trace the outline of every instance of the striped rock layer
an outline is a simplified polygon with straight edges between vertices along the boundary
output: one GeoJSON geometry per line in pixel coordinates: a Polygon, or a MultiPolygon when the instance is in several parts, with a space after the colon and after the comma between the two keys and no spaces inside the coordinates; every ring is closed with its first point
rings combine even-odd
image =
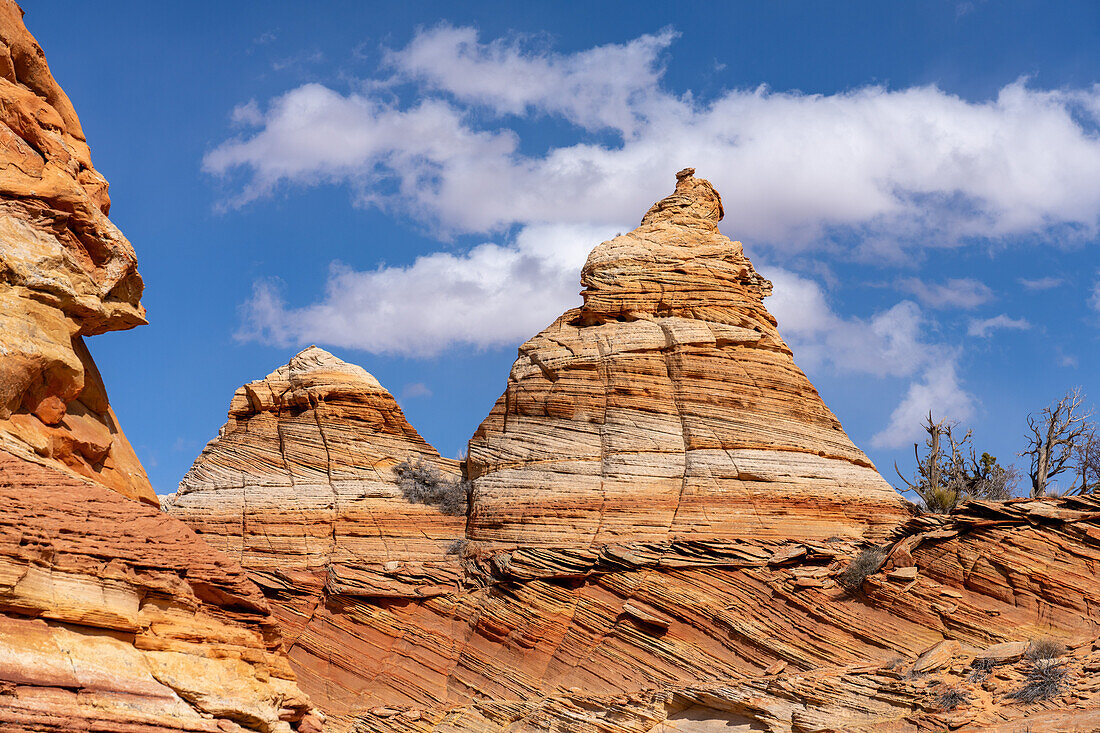
{"type": "Polygon", "coordinates": [[[145,323],[134,249],[108,219],[107,182],[93,169],[81,126],[66,95],[53,80],[41,50],[23,25],[21,9],[12,0],[0,0],[0,731],[7,733],[292,733],[320,733],[320,721],[297,686],[273,616],[261,592],[235,561],[205,545],[188,526],[162,513],[142,466],[119,428],[83,337],[145,323]]]}
{"type": "Polygon", "coordinates": [[[131,245],[107,217],[110,204],[105,180],[92,166],[88,145],[70,101],[52,77],[41,49],[22,23],[22,12],[13,0],[0,0],[0,305],[0,447],[37,462],[92,479],[124,495],[156,505],[157,500],[144,471],[111,410],[103,383],[82,338],[107,331],[128,329],[145,322],[145,311],[140,302],[143,286],[131,245]]]}
{"type": "Polygon", "coordinates": [[[844,541],[791,543],[749,542],[607,547],[591,554],[541,549],[485,554],[475,562],[492,577],[486,589],[370,613],[377,633],[394,634],[375,682],[376,705],[355,719],[355,731],[542,731],[620,733],[739,731],[810,733],[972,731],[1094,731],[1100,728],[1100,611],[1092,569],[1100,559],[1100,500],[1092,496],[1035,501],[969,502],[950,516],[920,517],[899,525],[886,540],[883,559],[856,588],[837,583],[858,548],[844,541]],[[1065,673],[1045,698],[1026,700],[1030,674],[1049,665],[1065,673]],[[1052,660],[1029,658],[1036,639],[1063,644],[1052,660]],[[455,634],[461,619],[471,619],[471,630],[455,634]]]}
{"type": "Polygon", "coordinates": [[[0,729],[8,733],[91,731],[98,733],[154,733],[182,731],[209,733],[318,733],[321,729],[295,679],[282,648],[277,625],[262,594],[234,561],[204,545],[185,524],[99,485],[0,451],[0,670],[0,729]]]}
{"type": "Polygon", "coordinates": [[[466,519],[405,498],[393,467],[408,460],[424,460],[438,470],[444,482],[459,481],[458,462],[440,457],[408,423],[396,401],[368,372],[311,346],[268,376],[240,387],[231,400],[228,420],[182,480],[178,492],[164,502],[167,511],[188,523],[211,545],[237,560],[264,590],[279,621],[303,689],[332,716],[356,710],[377,670],[365,664],[351,638],[370,631],[358,616],[343,611],[362,597],[381,599],[427,598],[455,589],[463,573],[453,546],[464,536],[466,519]]]}
{"type": "Polygon", "coordinates": [[[504,395],[471,441],[466,473],[475,481],[466,518],[405,500],[391,467],[413,454],[454,472],[408,425],[392,398],[365,372],[312,347],[269,376],[237,391],[223,432],[201,455],[167,508],[240,562],[274,606],[302,686],[327,714],[329,731],[540,731],[622,733],[729,730],[799,733],[837,731],[1016,730],[1025,719],[1054,730],[1093,730],[1100,717],[1100,688],[1089,675],[1100,668],[1100,605],[1092,570],[1100,561],[1100,506],[1091,498],[968,504],[951,517],[914,517],[849,439],[793,361],[761,302],[769,288],[734,243],[716,232],[722,204],[709,184],[684,171],[673,195],[653,207],[637,231],[598,246],[584,268],[585,303],[523,346],[504,395]],[[1047,701],[1016,699],[1035,663],[1024,656],[1030,641],[1046,636],[1065,644],[1066,680],[1047,701]],[[862,582],[844,583],[844,572],[871,541],[884,547],[862,582]],[[949,688],[966,700],[952,708],[940,701],[949,688]]]}
{"type": "Polygon", "coordinates": [[[514,546],[593,545],[612,542],[715,538],[823,538],[870,536],[905,515],[904,503],[849,438],[792,358],[763,302],[772,285],[755,271],[740,246],[717,230],[724,210],[713,186],[687,169],[678,174],[675,193],[653,205],[636,230],[603,243],[592,251],[582,273],[583,303],[521,346],[503,395],[469,442],[468,472],[475,486],[469,538],[514,546]]]}

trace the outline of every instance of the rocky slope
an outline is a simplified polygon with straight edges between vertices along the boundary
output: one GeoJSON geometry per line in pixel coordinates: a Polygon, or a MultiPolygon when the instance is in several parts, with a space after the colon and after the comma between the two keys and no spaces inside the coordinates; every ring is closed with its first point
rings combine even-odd
{"type": "Polygon", "coordinates": [[[141,465],[117,424],[83,337],[145,323],[134,250],[108,219],[107,184],[92,167],[80,125],[65,94],[52,79],[41,50],[24,27],[18,5],[0,0],[0,729],[7,733],[158,733],[170,731],[320,733],[320,721],[297,686],[267,601],[234,561],[204,544],[186,525],[162,513],[141,465]]]}
{"type": "Polygon", "coordinates": [[[298,691],[273,618],[261,593],[232,560],[202,544],[188,527],[151,508],[97,485],[0,451],[0,624],[0,728],[6,732],[85,731],[120,733],[174,731],[319,733],[321,720],[310,714],[309,700],[298,691]]]}
{"type": "Polygon", "coordinates": [[[0,1],[0,241],[0,432],[0,446],[14,454],[92,479],[124,495],[155,504],[157,499],[143,470],[109,406],[104,386],[82,338],[145,323],[145,312],[140,302],[143,286],[131,245],[107,217],[110,204],[105,179],[92,167],[88,145],[70,101],[52,77],[40,47],[24,27],[20,8],[10,0],[0,1]]]}

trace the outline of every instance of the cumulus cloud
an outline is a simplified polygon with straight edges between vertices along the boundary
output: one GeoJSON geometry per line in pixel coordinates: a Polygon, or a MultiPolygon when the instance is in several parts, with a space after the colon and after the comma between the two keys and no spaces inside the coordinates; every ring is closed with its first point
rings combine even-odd
{"type": "Polygon", "coordinates": [[[943,283],[928,283],[916,278],[906,278],[898,281],[896,285],[902,291],[912,294],[923,304],[929,307],[939,309],[952,308],[973,309],[993,299],[993,291],[982,282],[971,278],[952,278],[943,283]]]}
{"type": "Polygon", "coordinates": [[[891,414],[888,426],[872,437],[871,444],[877,448],[899,448],[918,439],[921,433],[920,422],[931,412],[936,418],[945,417],[962,422],[969,420],[974,415],[974,399],[960,386],[954,360],[929,365],[920,379],[910,385],[904,398],[891,414]]]}
{"type": "Polygon", "coordinates": [[[777,319],[781,333],[795,352],[799,362],[809,369],[831,368],[839,373],[868,374],[877,377],[901,377],[914,375],[929,358],[929,348],[939,354],[943,350],[922,340],[924,316],[916,303],[905,300],[866,319],[855,317],[845,318],[837,314],[829,304],[820,283],[781,268],[763,266],[762,270],[774,284],[774,293],[765,304],[777,319]]]}
{"type": "Polygon", "coordinates": [[[666,190],[671,171],[694,164],[723,191],[731,230],[748,241],[789,250],[804,248],[826,236],[856,233],[870,243],[903,241],[911,246],[953,246],[970,238],[1095,231],[1100,223],[1100,86],[1078,90],[1040,90],[1020,80],[1003,88],[994,99],[970,102],[932,86],[894,90],[875,86],[829,95],[736,88],[705,99],[670,92],[661,85],[661,56],[675,37],[671,31],[571,54],[556,54],[505,41],[480,42],[473,29],[443,26],[419,32],[405,48],[389,52],[386,73],[351,94],[307,83],[266,103],[262,118],[249,133],[219,144],[203,160],[207,172],[234,177],[236,205],[270,194],[278,185],[348,184],[361,205],[397,207],[448,232],[497,232],[516,224],[555,222],[597,224],[630,220],[666,190]],[[577,125],[582,142],[552,147],[540,154],[521,153],[518,135],[500,115],[557,117],[577,125]],[[414,84],[416,101],[405,103],[392,92],[394,76],[414,84]],[[600,128],[621,133],[616,143],[583,134],[600,128]]]}
{"type": "Polygon", "coordinates": [[[995,330],[1001,329],[1018,330],[1027,330],[1031,328],[1031,324],[1025,319],[1014,319],[1004,314],[985,319],[972,319],[969,323],[967,332],[969,336],[980,337],[987,337],[995,330]]]}
{"type": "MultiPolygon", "coordinates": [[[[245,102],[232,115],[239,132],[206,153],[203,170],[222,179],[230,206],[242,206],[290,186],[346,186],[356,205],[380,208],[429,226],[441,240],[464,233],[491,240],[472,247],[426,254],[405,265],[357,271],[334,262],[325,290],[313,303],[288,303],[274,281],[260,281],[244,308],[240,336],[284,344],[316,341],[378,353],[427,356],[459,344],[483,348],[515,343],[539,330],[578,299],[577,273],[590,247],[637,221],[641,212],[671,189],[673,171],[692,164],[724,194],[727,231],[775,259],[810,250],[892,261],[919,249],[1025,236],[1035,240],[1094,235],[1100,227],[1100,88],[1043,90],[1022,79],[1003,88],[991,99],[968,101],[932,85],[899,89],[871,86],[825,95],[757,88],[728,90],[704,97],[670,91],[663,84],[664,63],[677,35],[671,29],[573,53],[556,53],[530,37],[482,41],[475,29],[443,25],[419,31],[404,48],[387,51],[380,72],[345,91],[310,82],[263,102],[245,102]],[[524,122],[545,116],[573,126],[572,140],[543,149],[521,143],[524,122]]],[[[914,278],[901,282],[908,298],[863,319],[836,314],[817,282],[775,268],[776,296],[769,302],[801,361],[846,373],[911,380],[908,392],[874,445],[899,445],[909,439],[927,408],[965,420],[974,403],[957,378],[957,352],[931,340],[924,308],[973,308],[993,298],[987,285],[965,277],[934,285],[914,278]]],[[[1031,290],[1047,286],[1043,279],[1022,283],[1031,290]]],[[[1100,284],[1091,297],[1100,311],[1100,284]]]]}
{"type": "Polygon", "coordinates": [[[524,228],[509,245],[484,243],[462,254],[439,252],[417,258],[411,265],[360,271],[335,263],[330,270],[323,298],[310,306],[289,307],[276,281],[256,282],[251,298],[243,308],[243,324],[237,335],[243,340],[260,340],[281,345],[297,345],[314,341],[376,353],[428,357],[456,345],[488,347],[517,343],[541,330],[568,308],[579,304],[579,271],[592,245],[615,235],[615,229],[569,225],[544,225],[524,228]]]}
{"type": "Polygon", "coordinates": [[[1033,291],[1041,291],[1051,289],[1060,285],[1064,282],[1062,278],[1052,277],[1051,276],[1034,279],[1020,278],[1019,282],[1026,290],[1033,291]]]}
{"type": "Polygon", "coordinates": [[[973,415],[975,399],[961,385],[957,376],[957,350],[928,338],[927,320],[917,303],[905,300],[868,318],[843,317],[832,309],[821,286],[815,281],[780,268],[764,268],[765,273],[775,284],[775,293],[766,303],[778,320],[780,331],[793,349],[800,364],[809,370],[829,369],[836,373],[913,379],[902,402],[895,409],[886,428],[872,437],[872,445],[879,448],[899,448],[920,436],[920,419],[930,411],[964,421],[973,415]]]}
{"type": "Polygon", "coordinates": [[[395,71],[396,78],[420,83],[425,89],[447,93],[459,101],[488,108],[499,114],[522,115],[530,113],[556,115],[589,130],[611,129],[630,136],[645,124],[645,110],[663,100],[658,84],[664,68],[659,65],[660,56],[678,35],[669,28],[652,35],[644,35],[625,44],[610,44],[571,54],[561,54],[534,47],[531,39],[498,39],[486,44],[479,43],[476,28],[441,25],[418,33],[404,49],[386,53],[386,65],[395,71]]]}

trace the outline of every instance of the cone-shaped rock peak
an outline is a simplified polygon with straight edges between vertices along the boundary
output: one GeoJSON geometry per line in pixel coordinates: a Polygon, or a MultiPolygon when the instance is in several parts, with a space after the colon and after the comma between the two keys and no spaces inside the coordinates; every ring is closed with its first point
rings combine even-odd
{"type": "Polygon", "coordinates": [[[740,537],[815,538],[871,535],[905,515],[904,503],[849,438],[794,360],[763,303],[772,285],[756,272],[740,246],[717,230],[723,211],[719,192],[690,168],[678,173],[675,192],[653,205],[636,230],[600,244],[591,253],[582,272],[583,303],[521,346],[504,394],[469,443],[468,470],[475,483],[469,537],[508,544],[543,545],[740,537]]]}

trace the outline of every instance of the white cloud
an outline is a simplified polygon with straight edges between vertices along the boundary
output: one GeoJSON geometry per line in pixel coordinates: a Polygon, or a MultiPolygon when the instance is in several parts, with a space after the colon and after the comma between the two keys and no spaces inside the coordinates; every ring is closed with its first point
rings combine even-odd
{"type": "Polygon", "coordinates": [[[401,392],[403,399],[422,398],[432,397],[433,391],[426,385],[419,382],[405,384],[401,392]]]}
{"type": "Polygon", "coordinates": [[[429,357],[455,345],[490,347],[519,342],[538,332],[569,307],[579,305],[579,271],[593,245],[616,234],[613,228],[560,225],[544,225],[524,228],[509,245],[486,243],[460,254],[440,252],[418,258],[409,266],[357,271],[334,263],[328,278],[323,299],[305,307],[290,307],[284,302],[276,282],[258,282],[252,297],[243,309],[243,324],[237,337],[293,346],[314,341],[376,353],[429,357]]]}
{"type": "Polygon", "coordinates": [[[866,319],[841,317],[828,304],[824,291],[817,282],[780,268],[764,266],[760,269],[774,284],[774,294],[765,303],[778,320],[780,332],[792,347],[799,363],[811,369],[829,367],[840,373],[868,374],[877,377],[907,377],[917,372],[931,358],[930,350],[938,355],[942,349],[921,339],[925,332],[920,306],[907,299],[866,319]]]}
{"type": "Polygon", "coordinates": [[[893,90],[870,86],[830,96],[736,88],[704,100],[667,91],[661,84],[660,57],[675,35],[668,31],[568,55],[530,49],[516,42],[479,42],[473,29],[443,26],[421,32],[403,49],[390,52],[388,72],[415,85],[417,101],[405,105],[393,92],[393,75],[365,81],[360,92],[343,94],[317,84],[302,85],[271,101],[253,133],[220,144],[205,157],[207,172],[237,176],[237,205],[270,193],[280,184],[348,183],[360,204],[391,207],[435,223],[443,232],[487,232],[530,223],[604,224],[632,220],[667,189],[672,171],[693,164],[724,193],[731,231],[752,243],[796,251],[833,234],[855,233],[867,242],[866,256],[879,256],[900,242],[912,247],[957,245],[969,238],[1095,232],[1100,225],[1100,88],[1050,91],[1031,88],[1023,81],[1005,86],[993,100],[970,102],[931,86],[893,90]],[[557,116],[578,126],[578,143],[553,147],[540,154],[522,153],[512,119],[479,115],[485,109],[498,114],[557,116]],[[585,131],[610,128],[621,132],[621,143],[585,137],[585,131]]]}
{"type": "Polygon", "coordinates": [[[1088,302],[1089,306],[1095,311],[1100,312],[1100,278],[1094,282],[1088,302]]]}
{"type": "Polygon", "coordinates": [[[898,281],[896,285],[901,290],[916,296],[921,303],[929,307],[938,309],[951,308],[973,309],[993,299],[993,291],[982,282],[971,278],[952,278],[943,283],[927,283],[917,278],[906,278],[898,281]]]}
{"type": "Polygon", "coordinates": [[[1051,276],[1034,279],[1020,278],[1019,281],[1024,288],[1030,291],[1039,291],[1051,289],[1060,285],[1064,282],[1062,278],[1052,277],[1051,276]]]}
{"type": "Polygon", "coordinates": [[[931,412],[936,419],[943,417],[964,422],[974,415],[974,399],[959,384],[954,361],[929,364],[921,379],[911,384],[905,397],[892,413],[887,427],[872,437],[871,444],[877,448],[899,448],[918,439],[921,433],[920,422],[931,412]]]}
{"type": "Polygon", "coordinates": [[[794,352],[799,364],[810,371],[829,369],[837,373],[911,379],[906,395],[891,416],[888,426],[872,437],[872,445],[881,448],[898,448],[919,437],[921,417],[931,409],[938,415],[965,421],[973,415],[974,398],[959,383],[957,376],[958,351],[944,344],[927,339],[928,329],[925,317],[916,303],[905,300],[866,319],[840,316],[830,306],[820,285],[814,281],[783,269],[762,268],[775,285],[775,294],[766,301],[769,309],[777,317],[780,331],[794,352]]]}
{"type": "MultiPolygon", "coordinates": [[[[436,228],[437,235],[492,234],[499,242],[425,255],[404,266],[358,271],[334,264],[323,295],[311,304],[287,304],[271,282],[257,282],[239,336],[283,343],[320,342],[381,353],[427,356],[458,344],[486,347],[515,343],[538,331],[566,308],[579,303],[577,273],[591,246],[636,222],[649,205],[670,191],[673,171],[693,164],[723,192],[728,232],[776,258],[810,249],[851,254],[893,262],[922,247],[946,247],[1024,235],[1040,240],[1095,234],[1100,225],[1100,87],[1047,91],[1021,81],[1006,86],[992,100],[968,101],[931,86],[891,90],[877,85],[829,95],[737,88],[703,99],[662,87],[663,57],[676,36],[671,30],[574,53],[554,53],[522,39],[481,42],[473,29],[441,26],[420,31],[405,48],[388,52],[383,73],[346,94],[319,84],[304,84],[262,104],[243,104],[233,116],[248,131],[215,147],[204,157],[203,170],[223,178],[237,207],[288,186],[347,185],[357,205],[382,208],[436,228]],[[522,144],[516,124],[543,115],[565,120],[577,130],[572,142],[540,150],[522,144]]],[[[874,445],[901,446],[919,431],[919,418],[929,407],[959,420],[971,416],[974,400],[958,382],[956,350],[932,340],[922,307],[909,299],[862,319],[834,313],[817,282],[772,268],[777,293],[769,302],[800,361],[845,373],[910,380],[908,392],[874,445]]],[[[925,306],[973,308],[991,299],[991,289],[974,279],[960,278],[938,285],[910,279],[902,285],[925,306]]],[[[1100,311],[1100,283],[1091,298],[1100,311]]]]}
{"type": "Polygon", "coordinates": [[[1025,319],[1014,319],[1004,314],[985,319],[972,319],[969,323],[967,332],[969,336],[978,337],[987,337],[996,329],[1027,330],[1031,328],[1031,324],[1025,319]]]}
{"type": "Polygon", "coordinates": [[[659,56],[678,35],[668,28],[655,35],[644,35],[625,44],[610,44],[566,55],[540,50],[516,40],[499,39],[481,45],[476,28],[442,25],[419,32],[404,49],[386,53],[386,64],[396,72],[397,78],[417,81],[427,90],[446,92],[460,101],[490,108],[498,114],[524,115],[530,112],[560,116],[586,129],[612,129],[629,136],[645,125],[644,111],[663,97],[657,86],[663,70],[659,65],[659,56]]]}
{"type": "Polygon", "coordinates": [[[264,116],[256,100],[252,99],[247,102],[238,105],[231,111],[230,118],[234,125],[255,127],[264,123],[264,116]]]}

